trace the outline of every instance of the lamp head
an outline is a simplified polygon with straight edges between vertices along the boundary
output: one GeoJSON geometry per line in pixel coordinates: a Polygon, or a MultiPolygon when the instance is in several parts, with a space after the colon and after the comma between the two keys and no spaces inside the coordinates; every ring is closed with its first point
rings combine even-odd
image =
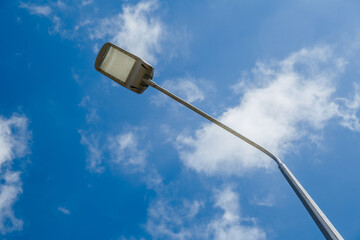
{"type": "Polygon", "coordinates": [[[138,57],[122,49],[111,43],[105,43],[100,50],[95,62],[95,69],[106,76],[110,78],[119,84],[139,94],[145,91],[148,86],[143,79],[147,79],[151,80],[153,78],[154,70],[152,66],[144,61],[138,57]]]}

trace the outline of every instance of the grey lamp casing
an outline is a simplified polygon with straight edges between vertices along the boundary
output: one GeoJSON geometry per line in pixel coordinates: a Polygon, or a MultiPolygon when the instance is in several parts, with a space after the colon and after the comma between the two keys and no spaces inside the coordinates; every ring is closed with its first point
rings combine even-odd
{"type": "MultiPolygon", "coordinates": [[[[104,44],[100,50],[95,62],[95,69],[101,73],[105,75],[119,84],[139,94],[143,93],[149,85],[143,80],[151,80],[154,74],[154,70],[152,66],[144,61],[140,58],[120,48],[113,44],[108,42],[104,44]],[[116,50],[121,52],[135,60],[135,64],[133,65],[127,78],[123,81],[114,76],[107,72],[106,72],[100,68],[104,60],[110,49],[110,48],[114,48],[116,50]]],[[[118,64],[121,65],[121,63],[118,64]]]]}

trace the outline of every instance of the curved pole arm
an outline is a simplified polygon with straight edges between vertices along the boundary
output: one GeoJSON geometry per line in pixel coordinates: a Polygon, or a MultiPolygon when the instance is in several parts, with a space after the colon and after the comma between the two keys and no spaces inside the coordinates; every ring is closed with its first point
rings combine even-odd
{"type": "Polygon", "coordinates": [[[309,213],[327,240],[344,240],[340,234],[332,224],[310,196],[291,172],[283,162],[275,155],[266,149],[222,123],[216,119],[204,112],[182,99],[158,85],[153,81],[149,79],[142,80],[148,85],[158,90],[202,116],[227,131],[261,151],[274,160],[277,164],[281,172],[309,213]]]}

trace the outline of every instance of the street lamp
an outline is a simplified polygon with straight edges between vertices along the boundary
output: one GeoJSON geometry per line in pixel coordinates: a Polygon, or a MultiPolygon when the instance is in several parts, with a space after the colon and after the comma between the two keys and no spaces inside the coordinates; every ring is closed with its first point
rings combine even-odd
{"type": "Polygon", "coordinates": [[[142,60],[138,57],[122,49],[111,43],[106,43],[100,50],[95,62],[95,68],[100,72],[113,80],[123,86],[135,92],[140,94],[145,91],[148,86],[142,79],[152,79],[154,71],[152,66],[142,60]]]}
{"type": "Polygon", "coordinates": [[[311,216],[324,236],[328,240],[339,240],[343,238],[299,182],[287,167],[279,158],[272,153],[256,143],[225,125],[209,115],[182,99],[158,85],[152,81],[154,71],[153,67],[136,56],[110,43],[106,43],[101,49],[95,61],[95,69],[102,73],[121,85],[137,93],[141,94],[149,86],[153,87],[207,119],[244,141],[261,151],[274,160],[277,164],[281,172],[296,194],[311,216]]]}

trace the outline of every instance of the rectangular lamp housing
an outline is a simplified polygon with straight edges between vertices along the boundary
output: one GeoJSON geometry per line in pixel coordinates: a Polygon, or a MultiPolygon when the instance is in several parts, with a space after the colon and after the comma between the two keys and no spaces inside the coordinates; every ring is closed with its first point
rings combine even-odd
{"type": "Polygon", "coordinates": [[[154,70],[152,66],[144,61],[138,57],[122,49],[111,43],[106,43],[100,50],[95,62],[95,69],[113,80],[123,86],[139,94],[145,91],[148,86],[142,79],[153,79],[154,70]]]}

